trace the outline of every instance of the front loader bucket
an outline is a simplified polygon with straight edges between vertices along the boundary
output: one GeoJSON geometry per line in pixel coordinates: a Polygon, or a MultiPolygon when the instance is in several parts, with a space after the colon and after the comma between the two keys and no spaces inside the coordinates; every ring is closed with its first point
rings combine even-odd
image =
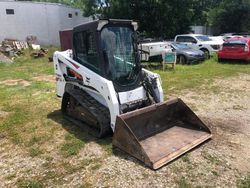
{"type": "Polygon", "coordinates": [[[212,137],[211,133],[207,126],[203,123],[181,99],[175,99],[162,103],[160,103],[131,112],[123,114],[117,117],[115,130],[113,138],[113,145],[128,153],[143,162],[151,168],[157,169],[188,151],[212,137]]]}

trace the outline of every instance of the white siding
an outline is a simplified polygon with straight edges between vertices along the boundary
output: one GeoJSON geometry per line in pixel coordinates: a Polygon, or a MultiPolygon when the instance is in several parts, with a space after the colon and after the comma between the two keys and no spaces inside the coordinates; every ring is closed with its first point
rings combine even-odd
{"type": "Polygon", "coordinates": [[[83,12],[78,9],[72,8],[64,5],[49,3],[23,2],[0,1],[0,41],[4,40],[4,38],[11,38],[21,40],[25,40],[28,35],[33,35],[37,36],[39,43],[43,45],[60,45],[59,35],[59,31],[62,30],[71,28],[78,24],[86,22],[91,20],[91,18],[87,18],[82,16],[83,12]],[[6,9],[14,9],[14,15],[6,15],[6,9]],[[68,18],[68,13],[72,13],[72,18],[68,18]],[[78,12],[78,16],[75,15],[75,12],[78,12]]]}

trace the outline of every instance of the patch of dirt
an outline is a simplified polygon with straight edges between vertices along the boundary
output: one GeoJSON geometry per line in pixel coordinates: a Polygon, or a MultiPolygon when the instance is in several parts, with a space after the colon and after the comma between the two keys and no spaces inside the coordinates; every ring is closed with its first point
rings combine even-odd
{"type": "Polygon", "coordinates": [[[53,75],[42,75],[38,76],[31,78],[36,81],[43,81],[55,83],[55,76],[53,75]]]}
{"type": "Polygon", "coordinates": [[[0,120],[3,119],[7,118],[10,113],[11,112],[7,112],[0,109],[0,120]]]}
{"type": "Polygon", "coordinates": [[[82,149],[78,155],[80,157],[101,157],[103,156],[105,152],[103,148],[98,144],[92,141],[88,143],[87,143],[83,149],[82,149]]]}
{"type": "Polygon", "coordinates": [[[32,84],[29,82],[29,81],[21,79],[15,79],[13,80],[8,80],[0,81],[0,84],[7,85],[8,86],[12,86],[19,85],[28,86],[32,84]]]}

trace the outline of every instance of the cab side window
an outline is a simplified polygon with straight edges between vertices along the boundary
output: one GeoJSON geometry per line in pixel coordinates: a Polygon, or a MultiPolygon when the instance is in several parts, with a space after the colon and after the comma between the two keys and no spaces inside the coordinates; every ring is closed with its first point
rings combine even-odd
{"type": "Polygon", "coordinates": [[[197,43],[196,39],[195,39],[192,37],[186,37],[186,42],[191,43],[197,43]]]}
{"type": "Polygon", "coordinates": [[[95,41],[95,37],[94,32],[86,31],[82,32],[79,32],[74,34],[74,45],[75,55],[74,59],[83,65],[87,67],[96,72],[99,72],[100,68],[100,65],[98,59],[98,55],[95,41]]]}
{"type": "Polygon", "coordinates": [[[176,42],[185,42],[185,37],[183,36],[178,36],[176,40],[176,42]]]}
{"type": "Polygon", "coordinates": [[[197,43],[196,39],[192,37],[188,36],[178,36],[176,40],[176,42],[180,42],[191,43],[197,43]]]}

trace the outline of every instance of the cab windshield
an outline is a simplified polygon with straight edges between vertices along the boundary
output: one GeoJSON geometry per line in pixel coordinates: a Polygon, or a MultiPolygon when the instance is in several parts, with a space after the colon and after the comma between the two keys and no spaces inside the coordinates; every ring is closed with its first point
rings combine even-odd
{"type": "Polygon", "coordinates": [[[131,28],[127,27],[104,27],[101,32],[101,40],[104,57],[105,63],[105,69],[106,73],[111,80],[116,82],[121,85],[125,85],[132,84],[137,78],[139,69],[138,68],[138,59],[136,53],[136,44],[133,39],[134,39],[134,32],[131,28]]]}

